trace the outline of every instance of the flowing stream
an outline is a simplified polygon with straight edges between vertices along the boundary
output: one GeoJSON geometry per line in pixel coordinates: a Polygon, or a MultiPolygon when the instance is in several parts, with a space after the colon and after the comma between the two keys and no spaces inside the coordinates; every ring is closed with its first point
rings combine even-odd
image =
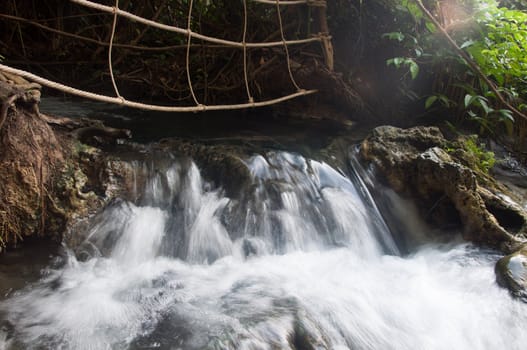
{"type": "Polygon", "coordinates": [[[408,236],[419,242],[403,255],[361,178],[355,172],[348,176],[325,163],[305,158],[295,153],[273,151],[243,159],[251,174],[251,182],[239,196],[228,198],[224,191],[207,182],[192,159],[174,157],[132,164],[137,175],[149,178],[144,188],[136,188],[137,203],[116,199],[90,221],[83,243],[75,247],[65,247],[62,256],[43,269],[38,280],[19,290],[10,292],[0,304],[0,349],[525,349],[527,342],[527,305],[512,298],[496,284],[493,269],[499,254],[456,241],[448,243],[431,243],[408,204],[391,194],[393,208],[400,216],[408,236]]]}

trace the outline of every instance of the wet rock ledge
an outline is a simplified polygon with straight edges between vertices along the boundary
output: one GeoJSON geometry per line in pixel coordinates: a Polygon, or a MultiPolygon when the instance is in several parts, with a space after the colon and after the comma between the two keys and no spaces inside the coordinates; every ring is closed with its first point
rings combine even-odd
{"type": "Polygon", "coordinates": [[[363,159],[374,164],[392,188],[401,194],[414,199],[428,221],[439,227],[457,225],[462,232],[465,239],[474,243],[495,248],[509,255],[503,258],[496,266],[497,280],[499,284],[509,289],[514,295],[525,297],[527,289],[527,250],[525,245],[527,236],[527,214],[517,202],[514,194],[477,166],[474,156],[470,151],[463,148],[463,140],[447,141],[437,127],[416,127],[408,129],[401,129],[389,126],[382,126],[374,129],[361,145],[361,155],[363,159]]]}

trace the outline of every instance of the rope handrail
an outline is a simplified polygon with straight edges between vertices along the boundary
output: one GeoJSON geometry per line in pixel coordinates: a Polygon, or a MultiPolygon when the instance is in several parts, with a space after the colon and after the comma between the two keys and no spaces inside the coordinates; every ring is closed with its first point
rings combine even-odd
{"type": "MultiPolygon", "coordinates": [[[[122,98],[116,83],[113,71],[112,58],[112,53],[113,43],[115,35],[117,21],[118,17],[116,13],[114,13],[111,33],[110,42],[109,40],[108,61],[109,71],[113,87],[117,97],[122,98]]],[[[118,4],[119,0],[116,0],[115,5],[115,9],[118,9],[118,4]]]]}
{"type": "MultiPolygon", "coordinates": [[[[307,4],[308,2],[308,0],[282,0],[278,3],[281,5],[296,5],[307,4]]],[[[275,5],[275,0],[252,0],[252,2],[266,4],[275,5]]]]}
{"type": "Polygon", "coordinates": [[[247,60],[247,49],[246,45],[247,29],[248,19],[247,0],[243,0],[243,13],[244,11],[243,29],[242,42],[244,46],[243,51],[243,66],[244,80],[247,96],[249,103],[254,103],[254,99],[252,96],[249,85],[248,73],[247,60]]]}
{"type": "Polygon", "coordinates": [[[108,62],[111,80],[116,96],[114,97],[82,90],[50,80],[29,72],[2,64],[0,64],[0,71],[17,75],[45,86],[70,94],[98,101],[134,108],[146,110],[168,112],[189,112],[231,110],[268,106],[314,93],[318,90],[309,90],[301,89],[296,83],[292,73],[288,48],[291,45],[328,40],[329,33],[320,33],[316,36],[310,38],[297,40],[286,40],[280,10],[281,5],[307,4],[309,6],[321,6],[321,2],[325,6],[325,0],[252,0],[258,2],[276,5],[276,8],[282,41],[251,43],[246,42],[247,32],[247,0],[243,0],[244,19],[243,28],[243,37],[241,42],[232,41],[203,35],[192,31],[191,24],[193,5],[193,0],[190,0],[186,29],[164,24],[135,15],[119,8],[119,0],[115,0],[115,6],[111,7],[86,0],[70,0],[74,3],[106,13],[112,14],[113,20],[108,47],[108,62]],[[192,106],[167,106],[150,104],[128,100],[120,94],[113,72],[112,61],[112,52],[118,16],[156,28],[185,35],[187,39],[186,48],[186,66],[187,80],[191,95],[196,105],[192,106]],[[248,98],[248,103],[209,105],[199,103],[193,89],[190,73],[190,52],[191,42],[193,38],[217,44],[243,49],[243,70],[246,90],[248,98]],[[250,91],[247,68],[247,48],[261,48],[283,46],[285,51],[288,71],[291,81],[297,90],[296,92],[277,98],[255,102],[250,91]]]}
{"type": "Polygon", "coordinates": [[[280,30],[280,32],[284,48],[284,50],[286,54],[286,59],[287,67],[290,79],[292,83],[297,90],[301,90],[294,78],[292,73],[289,53],[288,46],[286,43],[282,20],[279,3],[279,0],[275,0],[277,14],[280,30]]]}
{"type": "Polygon", "coordinates": [[[94,100],[138,109],[165,112],[193,112],[206,111],[233,110],[268,106],[276,104],[302,96],[315,93],[318,90],[302,90],[288,95],[273,99],[250,103],[219,105],[180,106],[167,106],[147,104],[128,100],[124,98],[114,97],[98,94],[81,90],[43,78],[32,73],[0,64],[0,70],[9,73],[14,74],[48,87],[70,94],[94,100]]]}
{"type": "Polygon", "coordinates": [[[315,35],[310,38],[294,40],[257,43],[245,43],[222,39],[208,36],[194,32],[190,30],[175,26],[168,25],[156,22],[133,14],[124,10],[100,4],[87,0],[69,0],[74,3],[103,12],[114,14],[127,18],[133,21],[168,31],[177,33],[205,41],[240,48],[246,47],[249,48],[262,48],[289,45],[303,44],[313,42],[319,42],[328,37],[328,35],[323,33],[315,35]]]}
{"type": "MultiPolygon", "coordinates": [[[[190,49],[192,36],[188,35],[187,37],[187,41],[186,60],[185,64],[187,79],[188,86],[192,97],[196,105],[200,105],[200,104],[196,96],[193,88],[191,76],[190,71],[190,49]]],[[[190,0],[187,21],[187,31],[190,32],[191,28],[192,19],[193,1],[194,0],[190,0]]]]}
{"type": "MultiPolygon", "coordinates": [[[[324,0],[280,0],[279,3],[280,6],[285,5],[300,5],[305,4],[309,6],[318,7],[325,7],[326,5],[326,1],[324,0]]],[[[264,4],[274,5],[276,4],[275,0],[252,0],[252,2],[264,4]]]]}
{"type": "MultiPolygon", "coordinates": [[[[92,43],[101,46],[109,46],[110,43],[83,36],[55,29],[56,28],[49,27],[25,18],[4,14],[0,14],[0,18],[21,22],[64,36],[92,43]]],[[[164,46],[146,46],[136,45],[117,43],[113,43],[113,48],[131,49],[145,51],[164,51],[178,49],[187,49],[187,44],[172,45],[164,46]]],[[[224,48],[231,47],[230,45],[210,44],[206,45],[202,44],[191,44],[192,48],[198,47],[200,48],[204,47],[211,48],[224,48]]]]}

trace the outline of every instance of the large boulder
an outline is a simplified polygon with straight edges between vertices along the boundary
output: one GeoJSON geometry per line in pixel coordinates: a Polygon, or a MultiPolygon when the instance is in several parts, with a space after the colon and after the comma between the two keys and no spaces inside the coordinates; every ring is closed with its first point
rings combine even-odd
{"type": "Polygon", "coordinates": [[[451,148],[439,129],[435,127],[416,127],[409,129],[401,129],[389,126],[383,126],[375,129],[362,143],[361,154],[364,159],[374,163],[387,180],[388,184],[397,192],[414,198],[422,209],[424,217],[435,224],[456,223],[462,227],[465,239],[481,244],[498,248],[507,253],[513,252],[524,242],[527,229],[527,217],[523,209],[508,197],[505,189],[480,170],[466,166],[471,163],[462,156],[464,152],[451,152],[451,148]]]}

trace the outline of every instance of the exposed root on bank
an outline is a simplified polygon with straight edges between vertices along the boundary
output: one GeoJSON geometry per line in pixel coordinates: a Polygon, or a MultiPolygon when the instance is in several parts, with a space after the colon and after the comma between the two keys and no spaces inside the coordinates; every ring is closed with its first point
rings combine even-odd
{"type": "Polygon", "coordinates": [[[0,174],[3,184],[0,188],[0,237],[2,246],[16,244],[27,236],[35,234],[43,234],[47,229],[47,224],[53,225],[46,214],[47,190],[53,186],[52,177],[60,167],[64,160],[62,148],[50,127],[34,113],[33,108],[24,105],[23,101],[18,103],[14,98],[15,104],[7,107],[5,126],[0,131],[0,174]]]}
{"type": "Polygon", "coordinates": [[[39,86],[30,83],[16,76],[7,76],[0,74],[0,110],[5,112],[2,119],[3,126],[0,130],[0,177],[2,181],[0,188],[0,252],[7,247],[15,246],[28,237],[48,237],[60,239],[71,216],[85,215],[90,209],[98,206],[101,200],[92,192],[83,188],[90,181],[85,174],[85,167],[96,167],[95,159],[84,159],[91,148],[85,144],[113,144],[116,138],[130,138],[130,131],[105,127],[102,123],[95,121],[74,121],[64,118],[55,118],[39,114],[38,103],[40,96],[39,86]]]}

